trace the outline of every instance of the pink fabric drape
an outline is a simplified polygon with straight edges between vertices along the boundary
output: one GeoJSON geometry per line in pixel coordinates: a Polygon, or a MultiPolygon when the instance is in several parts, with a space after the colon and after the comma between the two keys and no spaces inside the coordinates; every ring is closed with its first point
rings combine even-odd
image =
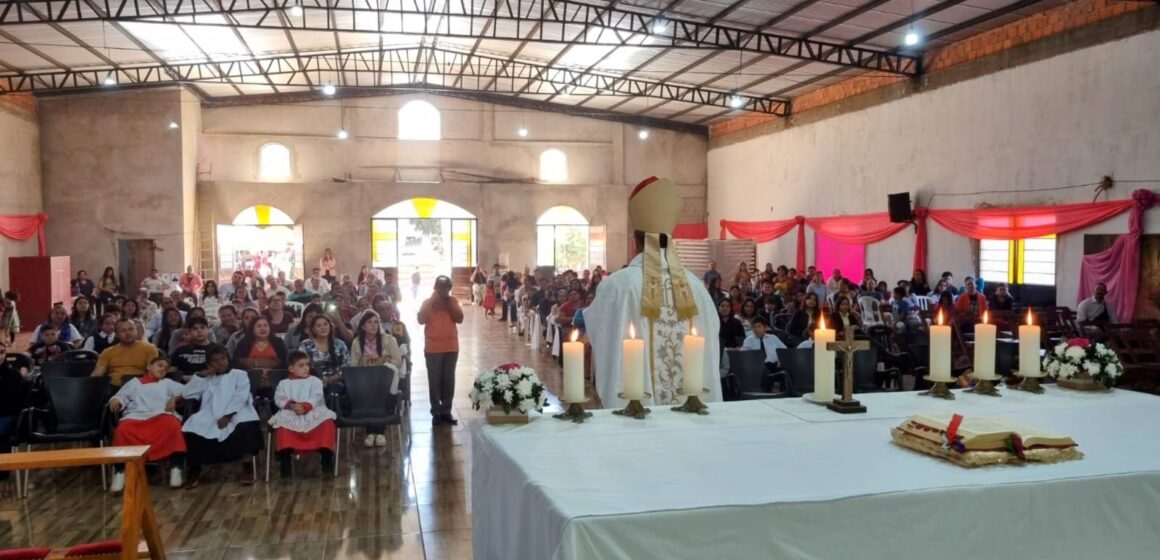
{"type": "Polygon", "coordinates": [[[48,218],[44,213],[31,215],[18,215],[0,216],[0,235],[15,240],[26,240],[35,235],[38,239],[40,256],[47,256],[44,232],[44,225],[48,218]]]}
{"type": "Polygon", "coordinates": [[[1133,318],[1136,300],[1139,288],[1140,242],[1143,226],[1143,214],[1156,203],[1157,195],[1151,191],[1142,189],[1134,192],[1131,201],[1131,212],[1129,218],[1129,230],[1127,234],[1119,237],[1110,248],[1104,251],[1083,257],[1077,298],[1077,302],[1091,296],[1096,285],[1101,282],[1107,285],[1108,291],[1107,299],[1115,313],[1115,319],[1119,322],[1130,322],[1133,318]]]}
{"type": "Polygon", "coordinates": [[[815,265],[829,279],[833,270],[838,269],[842,271],[842,276],[856,283],[860,283],[864,274],[865,264],[865,244],[857,243],[844,243],[833,239],[826,235],[815,231],[815,265]]]}
{"type": "Polygon", "coordinates": [[[796,268],[803,271],[806,267],[806,255],[804,227],[808,220],[803,216],[796,216],[792,219],[755,222],[720,220],[721,229],[720,236],[722,240],[727,238],[727,233],[739,239],[752,239],[757,243],[762,243],[774,240],[786,234],[796,226],[798,230],[796,248],[796,268]]]}
{"type": "Polygon", "coordinates": [[[684,239],[701,240],[708,239],[709,235],[709,228],[707,222],[679,224],[673,229],[672,236],[675,239],[684,239]]]}
{"type": "Polygon", "coordinates": [[[908,227],[908,223],[895,223],[890,221],[888,212],[813,218],[806,218],[806,224],[818,233],[826,236],[837,242],[863,245],[880,241],[888,238],[908,227]]]}
{"type": "Polygon", "coordinates": [[[1076,230],[1107,220],[1131,208],[1134,202],[1129,199],[1104,202],[1045,206],[973,209],[928,209],[928,216],[941,226],[957,234],[974,239],[989,239],[1010,240],[1034,238],[1076,230]]]}

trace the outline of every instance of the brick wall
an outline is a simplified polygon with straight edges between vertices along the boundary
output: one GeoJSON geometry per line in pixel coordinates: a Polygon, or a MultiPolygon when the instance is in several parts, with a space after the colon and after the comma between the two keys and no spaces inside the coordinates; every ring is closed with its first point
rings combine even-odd
{"type": "MultiPolygon", "coordinates": [[[[970,37],[924,54],[924,65],[928,74],[991,55],[1053,35],[1129,12],[1155,6],[1148,2],[1117,0],[1079,0],[1044,11],[970,37]]],[[[825,106],[881,88],[907,81],[908,77],[876,73],[869,73],[810,91],[793,99],[792,110],[794,115],[825,106]]],[[[780,118],[767,115],[744,115],[711,126],[710,137],[717,138],[741,131],[780,118]]]]}
{"type": "Polygon", "coordinates": [[[0,95],[0,105],[8,107],[12,107],[35,113],[35,98],[30,94],[7,94],[5,95],[0,95]]]}

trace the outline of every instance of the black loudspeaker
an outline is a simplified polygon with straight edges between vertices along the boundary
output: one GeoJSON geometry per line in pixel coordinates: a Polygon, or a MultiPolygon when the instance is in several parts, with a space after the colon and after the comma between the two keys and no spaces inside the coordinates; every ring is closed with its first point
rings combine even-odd
{"type": "Polygon", "coordinates": [[[896,223],[903,223],[911,221],[913,218],[910,199],[910,194],[908,193],[898,193],[888,195],[888,204],[890,221],[896,223]]]}

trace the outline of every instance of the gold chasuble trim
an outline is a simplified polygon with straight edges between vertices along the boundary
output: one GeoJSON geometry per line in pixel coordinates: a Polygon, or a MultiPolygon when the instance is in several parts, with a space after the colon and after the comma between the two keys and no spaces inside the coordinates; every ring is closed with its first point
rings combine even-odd
{"type": "MultiPolygon", "coordinates": [[[[660,242],[660,234],[649,232],[645,234],[645,242],[642,271],[643,284],[641,302],[641,315],[648,320],[649,352],[649,371],[655,394],[659,394],[659,379],[656,372],[655,323],[660,319],[664,300],[664,283],[662,269],[660,242]]],[[[674,251],[670,251],[666,254],[673,296],[673,305],[679,321],[690,321],[699,313],[683,266],[674,251]]]]}

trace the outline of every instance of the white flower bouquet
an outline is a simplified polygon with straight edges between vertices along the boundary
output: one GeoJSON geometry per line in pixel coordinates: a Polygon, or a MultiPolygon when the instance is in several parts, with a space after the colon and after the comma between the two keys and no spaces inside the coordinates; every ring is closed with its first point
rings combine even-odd
{"type": "Polygon", "coordinates": [[[1088,379],[1108,388],[1113,386],[1116,378],[1120,377],[1125,370],[1116,353],[1103,344],[1086,338],[1073,338],[1059,344],[1043,358],[1043,368],[1046,374],[1061,380],[1088,379]]]}
{"type": "Polygon", "coordinates": [[[533,410],[540,412],[547,403],[547,391],[533,369],[516,363],[509,363],[480,373],[473,384],[473,388],[469,395],[474,409],[489,409],[493,407],[502,408],[505,414],[510,414],[514,411],[524,415],[533,410]]]}

